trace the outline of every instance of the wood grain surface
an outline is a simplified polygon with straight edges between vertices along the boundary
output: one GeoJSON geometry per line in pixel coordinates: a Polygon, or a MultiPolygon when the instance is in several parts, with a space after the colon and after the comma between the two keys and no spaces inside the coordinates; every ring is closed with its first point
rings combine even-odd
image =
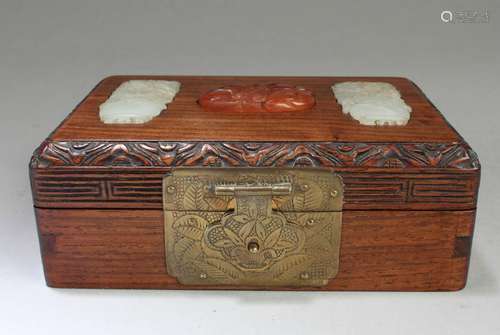
{"type": "Polygon", "coordinates": [[[96,141],[101,140],[124,141],[314,141],[377,142],[444,142],[451,143],[460,141],[459,135],[451,128],[443,117],[421,91],[409,79],[390,77],[214,77],[192,76],[114,76],[105,79],[80,103],[74,111],[51,136],[51,141],[96,141]],[[196,102],[200,95],[218,87],[236,85],[266,84],[277,83],[304,87],[313,91],[316,98],[316,104],[312,110],[301,112],[274,113],[208,112],[203,110],[196,102]],[[403,127],[383,127],[363,126],[348,116],[344,115],[330,88],[333,84],[344,81],[381,81],[393,84],[401,93],[404,100],[413,110],[409,123],[403,127]],[[101,122],[98,113],[99,107],[121,83],[132,79],[153,79],[176,80],[181,82],[181,89],[173,101],[162,114],[146,124],[132,125],[109,125],[101,122]]]}
{"type": "MultiPolygon", "coordinates": [[[[339,274],[320,290],[390,290],[407,291],[458,290],[465,286],[474,220],[475,210],[465,211],[345,211],[343,215],[339,274]]],[[[162,210],[147,210],[35,209],[36,213],[45,273],[48,285],[55,287],[110,288],[226,289],[235,287],[216,287],[182,286],[166,273],[162,210]]],[[[279,289],[285,290],[293,288],[239,287],[237,289],[279,289]]],[[[315,290],[319,288],[300,288],[315,290]]]]}

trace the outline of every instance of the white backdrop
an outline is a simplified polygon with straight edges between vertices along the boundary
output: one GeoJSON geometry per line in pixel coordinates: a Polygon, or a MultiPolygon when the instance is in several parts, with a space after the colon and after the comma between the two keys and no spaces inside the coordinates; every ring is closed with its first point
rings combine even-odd
{"type": "Polygon", "coordinates": [[[179,0],[149,1],[52,1],[0,0],[0,111],[1,115],[0,214],[0,334],[210,334],[290,334],[499,334],[500,227],[497,219],[500,214],[499,106],[500,48],[500,1],[446,1],[434,4],[417,1],[354,1],[342,3],[330,0],[206,1],[179,0]],[[338,75],[373,75],[406,76],[414,80],[479,154],[483,167],[477,222],[468,286],[462,291],[451,293],[374,293],[354,292],[310,293],[151,291],[139,290],[64,290],[47,288],[44,283],[32,208],[27,166],[31,152],[101,78],[112,74],[163,74],[338,75]],[[441,11],[486,10],[491,14],[489,23],[443,23],[440,18],[441,11]]]}

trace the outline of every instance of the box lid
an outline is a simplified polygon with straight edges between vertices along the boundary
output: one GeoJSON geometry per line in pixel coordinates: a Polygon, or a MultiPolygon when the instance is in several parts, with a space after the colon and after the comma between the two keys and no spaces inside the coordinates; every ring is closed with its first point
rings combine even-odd
{"type": "Polygon", "coordinates": [[[94,207],[119,208],[133,204],[142,208],[161,208],[161,182],[163,175],[173,167],[183,166],[236,167],[316,167],[329,168],[342,175],[345,187],[345,209],[375,209],[382,208],[405,209],[465,209],[475,207],[480,165],[476,155],[415,84],[406,78],[384,77],[212,77],[189,76],[115,76],[103,79],[35,152],[30,163],[35,205],[49,207],[94,207]],[[204,111],[197,103],[198,98],[207,91],[229,85],[246,85],[276,83],[303,87],[312,91],[316,98],[316,104],[311,110],[303,112],[254,113],[204,111]],[[344,81],[370,81],[390,83],[398,89],[403,99],[413,110],[407,126],[363,126],[342,111],[331,90],[331,85],[344,81]],[[175,98],[161,114],[146,124],[103,124],[99,117],[99,107],[121,83],[133,79],[175,80],[181,82],[181,89],[175,98]]]}
{"type": "Polygon", "coordinates": [[[213,141],[221,142],[234,141],[250,142],[303,141],[368,142],[418,142],[431,143],[439,142],[450,143],[462,141],[460,137],[450,126],[417,86],[407,79],[390,77],[205,77],[183,76],[113,76],[102,80],[49,138],[54,141],[213,141]],[[270,113],[212,112],[204,111],[197,103],[198,98],[209,90],[229,85],[248,85],[276,83],[305,87],[315,93],[316,103],[312,110],[305,112],[270,113]],[[331,85],[345,81],[373,81],[390,83],[398,89],[404,100],[412,109],[411,119],[405,127],[382,127],[364,126],[343,113],[331,90],[331,85]],[[181,89],[165,111],[146,124],[112,125],[102,123],[99,118],[99,107],[121,83],[134,79],[175,80],[181,82],[181,89]]]}

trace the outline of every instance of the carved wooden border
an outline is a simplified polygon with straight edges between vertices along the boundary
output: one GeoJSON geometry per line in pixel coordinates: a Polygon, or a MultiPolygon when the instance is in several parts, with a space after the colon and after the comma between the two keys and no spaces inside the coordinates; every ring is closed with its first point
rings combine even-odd
{"type": "MultiPolygon", "coordinates": [[[[163,208],[162,181],[169,168],[149,169],[145,168],[105,169],[79,167],[68,169],[36,169],[32,175],[32,185],[34,201],[37,206],[59,208],[67,207],[76,208],[121,208],[132,206],[139,208],[163,208]]],[[[474,208],[478,184],[478,179],[475,173],[422,173],[416,171],[403,173],[385,172],[376,173],[356,172],[337,172],[343,178],[344,188],[344,209],[454,209],[467,209],[474,208]]]]}
{"type": "Polygon", "coordinates": [[[437,143],[433,144],[411,143],[357,143],[303,142],[250,143],[236,142],[219,143],[215,142],[154,142],[150,141],[138,142],[55,142],[45,141],[34,153],[30,165],[33,168],[66,167],[159,167],[192,166],[243,167],[286,167],[303,166],[326,167],[361,167],[384,168],[447,168],[463,170],[478,170],[480,166],[477,156],[465,143],[437,143]]]}

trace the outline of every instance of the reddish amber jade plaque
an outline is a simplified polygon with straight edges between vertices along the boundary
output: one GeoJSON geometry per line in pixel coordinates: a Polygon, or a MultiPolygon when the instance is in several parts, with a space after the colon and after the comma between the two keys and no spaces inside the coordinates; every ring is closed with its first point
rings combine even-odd
{"type": "Polygon", "coordinates": [[[266,85],[238,86],[229,86],[215,89],[208,92],[199,98],[198,103],[207,111],[249,112],[290,112],[305,111],[311,109],[315,103],[315,98],[312,92],[306,88],[277,84],[268,84],[266,85]]]}

